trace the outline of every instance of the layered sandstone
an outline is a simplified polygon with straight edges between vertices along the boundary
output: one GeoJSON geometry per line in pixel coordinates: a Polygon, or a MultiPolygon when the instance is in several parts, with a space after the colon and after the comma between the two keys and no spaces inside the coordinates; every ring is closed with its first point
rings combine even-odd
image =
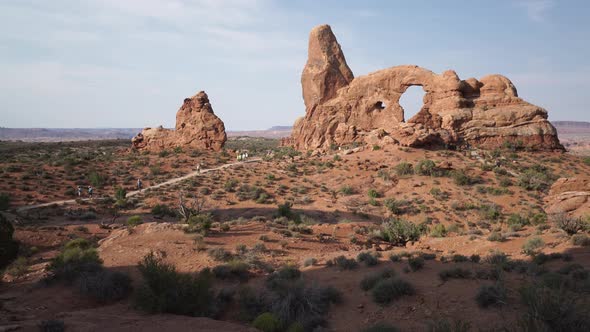
{"type": "Polygon", "coordinates": [[[222,149],[227,138],[226,136],[224,124],[214,113],[208,97],[204,91],[201,91],[191,98],[186,98],[183,104],[176,115],[176,123],[175,130],[165,129],[161,126],[156,128],[146,128],[132,139],[132,146],[137,149],[155,150],[156,151],[178,147],[211,150],[218,151],[222,149]]]}
{"type": "Polygon", "coordinates": [[[548,195],[545,199],[545,211],[550,214],[565,213],[578,217],[584,217],[590,210],[590,178],[586,177],[577,177],[575,178],[560,178],[553,184],[548,195]]]}
{"type": "Polygon", "coordinates": [[[562,149],[555,128],[547,121],[547,111],[518,97],[517,90],[509,79],[501,75],[489,75],[478,80],[474,78],[461,80],[454,71],[449,70],[441,74],[413,65],[397,66],[354,78],[347,64],[340,46],[328,25],[322,25],[313,29],[310,34],[308,60],[302,74],[303,97],[306,107],[306,116],[295,123],[291,138],[283,141],[301,150],[324,150],[334,145],[340,146],[355,143],[380,144],[395,143],[407,146],[421,146],[444,145],[452,146],[469,145],[484,148],[495,148],[508,143],[536,149],[562,149]],[[411,86],[420,86],[425,90],[424,105],[412,119],[405,119],[403,108],[399,104],[400,96],[411,86]]]}

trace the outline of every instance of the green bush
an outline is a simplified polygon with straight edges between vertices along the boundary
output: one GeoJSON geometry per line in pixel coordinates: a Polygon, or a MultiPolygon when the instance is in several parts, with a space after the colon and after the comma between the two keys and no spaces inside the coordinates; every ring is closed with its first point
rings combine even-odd
{"type": "Polygon", "coordinates": [[[381,280],[395,277],[397,275],[393,269],[384,269],[384,270],[366,275],[360,282],[360,288],[364,291],[369,291],[381,280]]]}
{"type": "Polygon", "coordinates": [[[173,265],[165,264],[152,253],[150,253],[139,263],[138,268],[143,278],[143,282],[135,293],[134,300],[134,304],[138,309],[150,313],[167,313],[191,316],[210,316],[214,313],[215,305],[210,273],[206,270],[194,275],[178,273],[173,265]]]}
{"type": "Polygon", "coordinates": [[[473,273],[469,270],[458,267],[454,267],[452,268],[443,270],[439,272],[439,277],[442,281],[446,281],[450,279],[467,279],[471,278],[472,274],[473,273]]]}
{"type": "Polygon", "coordinates": [[[438,224],[434,226],[430,233],[430,236],[439,238],[444,237],[447,235],[447,230],[443,224],[438,224]]]}
{"type": "Polygon", "coordinates": [[[476,184],[479,182],[479,179],[471,177],[463,170],[455,170],[451,172],[451,176],[454,181],[456,185],[462,186],[466,186],[476,184]]]}
{"type": "Polygon", "coordinates": [[[229,263],[217,266],[212,269],[212,273],[216,278],[224,280],[236,280],[245,281],[249,279],[250,275],[249,266],[247,263],[240,261],[230,261],[229,263]]]}
{"type": "Polygon", "coordinates": [[[126,274],[119,272],[111,272],[102,270],[96,273],[84,274],[80,277],[79,284],[79,289],[82,294],[89,297],[98,302],[103,303],[118,301],[127,297],[130,293],[132,289],[131,282],[131,278],[126,274]]]}
{"type": "Polygon", "coordinates": [[[503,242],[507,239],[499,232],[494,231],[487,237],[488,241],[499,242],[503,242]]]}
{"type": "Polygon", "coordinates": [[[411,270],[415,272],[423,268],[425,264],[425,259],[419,256],[417,257],[410,257],[408,260],[408,265],[411,270]]]}
{"type": "Polygon", "coordinates": [[[410,175],[414,173],[413,167],[412,164],[405,162],[399,163],[401,164],[396,165],[394,169],[397,175],[399,176],[410,175]]]}
{"type": "Polygon", "coordinates": [[[300,215],[296,213],[292,210],[292,203],[288,201],[283,204],[279,204],[278,206],[277,213],[277,217],[284,217],[295,222],[296,223],[300,223],[301,221],[300,215]]]}
{"type": "Polygon", "coordinates": [[[91,171],[88,176],[88,180],[93,187],[99,188],[103,186],[106,183],[107,179],[106,175],[99,173],[95,171],[91,171]]]}
{"type": "Polygon", "coordinates": [[[456,263],[465,262],[467,262],[469,260],[466,256],[458,254],[454,254],[451,260],[456,263]]]}
{"type": "Polygon", "coordinates": [[[384,241],[390,242],[392,244],[398,246],[405,246],[407,242],[413,241],[417,241],[423,233],[424,233],[425,229],[409,221],[401,219],[393,218],[386,222],[381,225],[381,235],[384,241]]]}
{"type": "Polygon", "coordinates": [[[176,212],[167,205],[163,204],[158,204],[151,208],[151,214],[158,218],[161,218],[167,216],[171,217],[175,217],[177,216],[176,212]]]}
{"type": "Polygon", "coordinates": [[[226,250],[222,248],[218,247],[219,248],[215,248],[209,249],[207,253],[208,253],[209,257],[210,257],[216,261],[227,261],[231,259],[232,257],[231,253],[226,250]]]}
{"type": "Polygon", "coordinates": [[[569,216],[565,213],[561,213],[552,216],[552,218],[558,227],[570,235],[576,234],[577,232],[585,230],[588,226],[581,218],[577,218],[569,216]]]}
{"type": "Polygon", "coordinates": [[[125,200],[126,198],[127,192],[124,188],[120,187],[117,187],[115,191],[115,199],[118,200],[125,200]]]}
{"type": "Polygon", "coordinates": [[[529,256],[533,256],[539,252],[539,249],[543,248],[545,244],[543,240],[539,237],[534,237],[529,239],[523,244],[522,248],[522,252],[527,255],[529,256]]]}
{"type": "Polygon", "coordinates": [[[362,332],[399,332],[400,330],[394,326],[384,322],[380,322],[373,325],[362,330],[362,332]]]}
{"type": "Polygon", "coordinates": [[[139,225],[143,223],[142,218],[142,217],[138,215],[134,215],[129,217],[126,222],[127,225],[133,227],[139,225]]]}
{"type": "Polygon", "coordinates": [[[480,307],[485,308],[492,306],[498,306],[506,304],[506,300],[507,296],[505,287],[499,282],[493,285],[482,285],[479,289],[475,299],[480,307]]]}
{"type": "Polygon", "coordinates": [[[519,322],[519,327],[524,331],[590,331],[590,320],[587,307],[584,303],[584,298],[575,294],[570,293],[565,289],[551,289],[542,285],[532,283],[522,287],[520,290],[521,299],[528,309],[519,322]]]}
{"type": "Polygon", "coordinates": [[[257,329],[264,332],[279,332],[281,329],[281,322],[271,313],[267,312],[260,315],[253,321],[252,325],[257,329]]]}
{"type": "Polygon", "coordinates": [[[437,168],[435,163],[431,160],[426,159],[418,162],[414,168],[414,171],[416,174],[428,176],[441,176],[445,173],[437,168]]]}
{"type": "Polygon", "coordinates": [[[374,266],[379,264],[379,260],[377,256],[369,252],[362,252],[357,256],[357,260],[359,263],[363,263],[367,266],[374,266]]]}
{"type": "Polygon", "coordinates": [[[358,267],[358,263],[353,259],[348,259],[344,256],[342,255],[335,258],[334,257],[333,263],[341,270],[350,270],[355,269],[358,267]]]}
{"type": "Polygon", "coordinates": [[[12,225],[4,216],[4,215],[0,213],[0,269],[6,267],[17,256],[18,250],[18,243],[13,240],[14,227],[12,225]]]}
{"type": "Polygon", "coordinates": [[[348,185],[344,185],[346,186],[342,186],[339,190],[340,193],[344,195],[351,195],[355,194],[355,191],[353,187],[348,185]]]}
{"type": "Polygon", "coordinates": [[[588,235],[584,234],[574,234],[571,239],[573,245],[580,246],[590,246],[590,238],[588,235]]]}
{"type": "Polygon", "coordinates": [[[209,231],[213,223],[213,216],[209,213],[198,213],[200,214],[193,215],[189,218],[187,222],[188,226],[185,230],[186,232],[191,233],[199,232],[205,234],[209,231]]]}
{"type": "Polygon", "coordinates": [[[373,189],[369,189],[368,193],[368,197],[371,198],[378,198],[379,196],[379,194],[377,190],[373,189]]]}
{"type": "Polygon", "coordinates": [[[374,286],[371,293],[374,301],[378,304],[383,305],[387,305],[403,296],[410,296],[415,294],[415,289],[411,284],[404,280],[397,278],[390,278],[381,280],[374,286]]]}
{"type": "Polygon", "coordinates": [[[72,240],[65,245],[64,249],[54,258],[48,268],[54,273],[54,278],[68,282],[72,282],[77,279],[83,274],[90,273],[96,273],[102,269],[102,261],[99,257],[97,252],[87,240],[79,238],[72,240]]]}
{"type": "Polygon", "coordinates": [[[556,177],[552,174],[543,166],[539,166],[537,167],[529,168],[525,170],[519,175],[518,180],[518,185],[523,188],[527,190],[533,191],[543,191],[547,190],[556,177]]]}

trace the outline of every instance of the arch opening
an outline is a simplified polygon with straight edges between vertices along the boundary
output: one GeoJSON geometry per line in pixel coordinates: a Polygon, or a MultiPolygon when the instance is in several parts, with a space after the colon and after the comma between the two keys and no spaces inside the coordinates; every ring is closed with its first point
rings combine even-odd
{"type": "Polygon", "coordinates": [[[408,87],[406,91],[402,94],[400,98],[399,103],[402,108],[403,112],[403,122],[406,122],[418,113],[419,113],[424,105],[424,97],[426,93],[422,86],[418,85],[414,85],[409,87],[408,87]]]}

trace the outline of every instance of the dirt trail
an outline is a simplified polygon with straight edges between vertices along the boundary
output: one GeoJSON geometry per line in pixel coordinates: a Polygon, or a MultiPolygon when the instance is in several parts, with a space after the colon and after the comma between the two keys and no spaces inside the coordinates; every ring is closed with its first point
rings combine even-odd
{"type": "MultiPolygon", "coordinates": [[[[261,158],[254,158],[244,161],[226,164],[214,168],[208,169],[204,169],[199,171],[195,171],[180,177],[174,178],[161,183],[150,186],[145,188],[140,191],[139,190],[133,191],[127,193],[126,197],[132,197],[150,190],[177,183],[190,178],[214,171],[225,169],[231,167],[238,165],[250,163],[258,162],[262,160],[261,158]]],[[[17,208],[17,212],[21,212],[38,208],[45,207],[53,205],[59,205],[72,204],[76,203],[77,199],[72,199],[70,200],[61,200],[44,203],[40,204],[24,206],[17,208]]],[[[90,201],[90,198],[85,198],[81,201],[90,201]]],[[[106,197],[97,197],[96,199],[103,199],[106,197]]]]}

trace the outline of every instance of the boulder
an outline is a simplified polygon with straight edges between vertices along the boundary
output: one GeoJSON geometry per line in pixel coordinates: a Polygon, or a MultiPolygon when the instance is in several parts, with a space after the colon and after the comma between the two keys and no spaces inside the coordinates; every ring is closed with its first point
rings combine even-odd
{"type": "Polygon", "coordinates": [[[310,34],[308,59],[302,74],[302,86],[306,112],[305,117],[295,123],[291,137],[281,142],[286,145],[291,145],[300,150],[326,150],[332,147],[356,143],[375,144],[397,144],[414,147],[439,145],[456,146],[468,145],[491,149],[499,147],[507,143],[529,148],[546,150],[563,149],[558,139],[556,130],[547,119],[547,111],[518,97],[516,87],[509,79],[501,75],[488,75],[479,80],[472,78],[462,81],[452,69],[439,75],[427,69],[412,65],[395,66],[355,78],[347,64],[340,46],[328,24],[313,28],[310,34]],[[411,86],[421,86],[425,92],[422,109],[413,118],[407,119],[399,102],[401,95],[411,86]]]}
{"type": "Polygon", "coordinates": [[[222,149],[227,138],[225,130],[224,124],[214,113],[206,93],[203,90],[191,98],[186,98],[183,104],[177,113],[175,130],[166,129],[161,126],[154,128],[146,128],[132,139],[132,148],[156,151],[167,149],[172,149],[177,147],[210,150],[218,151],[222,149]]]}

